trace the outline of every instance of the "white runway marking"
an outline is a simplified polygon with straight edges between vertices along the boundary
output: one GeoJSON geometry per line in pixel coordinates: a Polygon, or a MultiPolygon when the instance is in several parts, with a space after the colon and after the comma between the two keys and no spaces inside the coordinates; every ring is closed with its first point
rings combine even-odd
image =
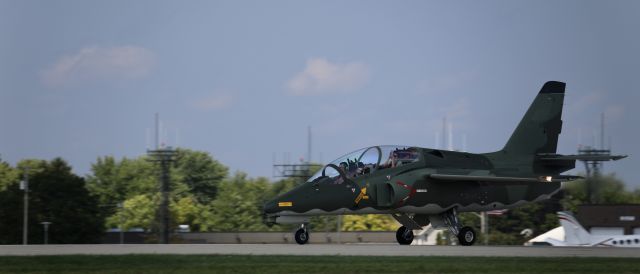
{"type": "Polygon", "coordinates": [[[372,256],[462,256],[515,257],[635,257],[640,258],[640,248],[584,247],[535,247],[513,246],[403,246],[392,244],[360,244],[334,245],[328,244],[306,245],[302,246],[294,244],[174,244],[168,245],[148,244],[140,245],[8,245],[0,246],[0,256],[65,255],[111,255],[134,254],[200,254],[223,255],[309,255],[372,256]]]}

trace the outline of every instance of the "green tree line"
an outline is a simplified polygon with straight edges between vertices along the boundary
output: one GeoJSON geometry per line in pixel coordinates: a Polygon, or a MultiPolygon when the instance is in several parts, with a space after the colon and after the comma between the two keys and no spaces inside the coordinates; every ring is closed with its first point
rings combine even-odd
{"type": "MultiPolygon", "coordinates": [[[[160,202],[159,167],[146,156],[116,159],[112,155],[96,158],[89,175],[82,177],[73,173],[70,166],[60,157],[49,161],[31,159],[20,161],[14,167],[0,159],[0,240],[0,244],[17,244],[22,242],[23,191],[19,188],[21,180],[29,176],[29,237],[31,243],[42,243],[43,233],[41,222],[52,222],[50,229],[50,243],[98,243],[107,229],[141,229],[148,232],[158,231],[157,210],[160,202]]],[[[252,178],[241,172],[229,173],[229,169],[206,152],[178,148],[175,162],[171,167],[170,219],[172,228],[176,229],[180,225],[189,225],[192,232],[239,231],[286,231],[296,229],[291,225],[278,225],[269,227],[262,223],[262,206],[268,200],[291,189],[302,181],[294,179],[284,179],[273,182],[264,177],[252,178]]],[[[555,212],[563,209],[574,211],[578,205],[586,202],[586,184],[580,180],[566,184],[565,189],[548,201],[531,204],[508,211],[503,215],[490,217],[490,242],[494,244],[522,244],[526,239],[519,233],[525,229],[532,229],[536,235],[558,226],[555,212]]],[[[640,190],[627,191],[622,182],[613,175],[597,177],[591,184],[595,199],[600,203],[640,203],[640,190]]],[[[344,216],[340,221],[340,229],[346,231],[394,231],[400,225],[388,215],[363,215],[359,216],[344,216]]],[[[336,216],[313,217],[311,226],[314,231],[335,231],[339,223],[336,216]]],[[[461,214],[465,223],[479,228],[479,218],[473,214],[461,214]]]]}

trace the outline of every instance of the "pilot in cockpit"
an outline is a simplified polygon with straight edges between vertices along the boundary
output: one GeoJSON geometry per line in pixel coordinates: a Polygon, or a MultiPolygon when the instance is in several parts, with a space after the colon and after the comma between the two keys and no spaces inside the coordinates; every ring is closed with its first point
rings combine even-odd
{"type": "Polygon", "coordinates": [[[396,151],[392,151],[391,153],[390,151],[389,157],[386,162],[380,165],[380,169],[388,168],[392,168],[396,166],[397,162],[398,156],[396,151]]]}
{"type": "Polygon", "coordinates": [[[348,168],[346,172],[347,177],[350,178],[356,177],[356,176],[358,173],[358,164],[357,159],[354,159],[353,161],[349,159],[347,159],[348,164],[348,168]]]}

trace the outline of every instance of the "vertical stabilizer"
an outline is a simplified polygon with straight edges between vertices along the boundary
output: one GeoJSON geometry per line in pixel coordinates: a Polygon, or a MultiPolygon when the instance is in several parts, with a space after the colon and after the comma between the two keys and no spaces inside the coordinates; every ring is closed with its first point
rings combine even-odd
{"type": "Polygon", "coordinates": [[[565,232],[565,242],[570,245],[586,245],[591,244],[591,237],[590,233],[585,230],[579,223],[572,214],[568,212],[562,211],[557,213],[559,220],[565,232]]]}
{"type": "Polygon", "coordinates": [[[558,138],[561,131],[562,123],[561,117],[566,83],[554,81],[550,81],[545,83],[506,144],[503,151],[509,154],[527,154],[550,153],[555,153],[557,148],[558,138]]]}

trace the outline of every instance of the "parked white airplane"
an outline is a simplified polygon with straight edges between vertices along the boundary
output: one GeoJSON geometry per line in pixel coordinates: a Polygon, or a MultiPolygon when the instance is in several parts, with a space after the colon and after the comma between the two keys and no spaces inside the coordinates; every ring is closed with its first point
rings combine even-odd
{"type": "Polygon", "coordinates": [[[559,220],[564,230],[564,241],[560,241],[552,238],[548,238],[545,240],[555,246],[604,246],[627,247],[640,247],[640,235],[593,235],[583,228],[571,213],[562,211],[564,212],[557,212],[559,220]]]}

